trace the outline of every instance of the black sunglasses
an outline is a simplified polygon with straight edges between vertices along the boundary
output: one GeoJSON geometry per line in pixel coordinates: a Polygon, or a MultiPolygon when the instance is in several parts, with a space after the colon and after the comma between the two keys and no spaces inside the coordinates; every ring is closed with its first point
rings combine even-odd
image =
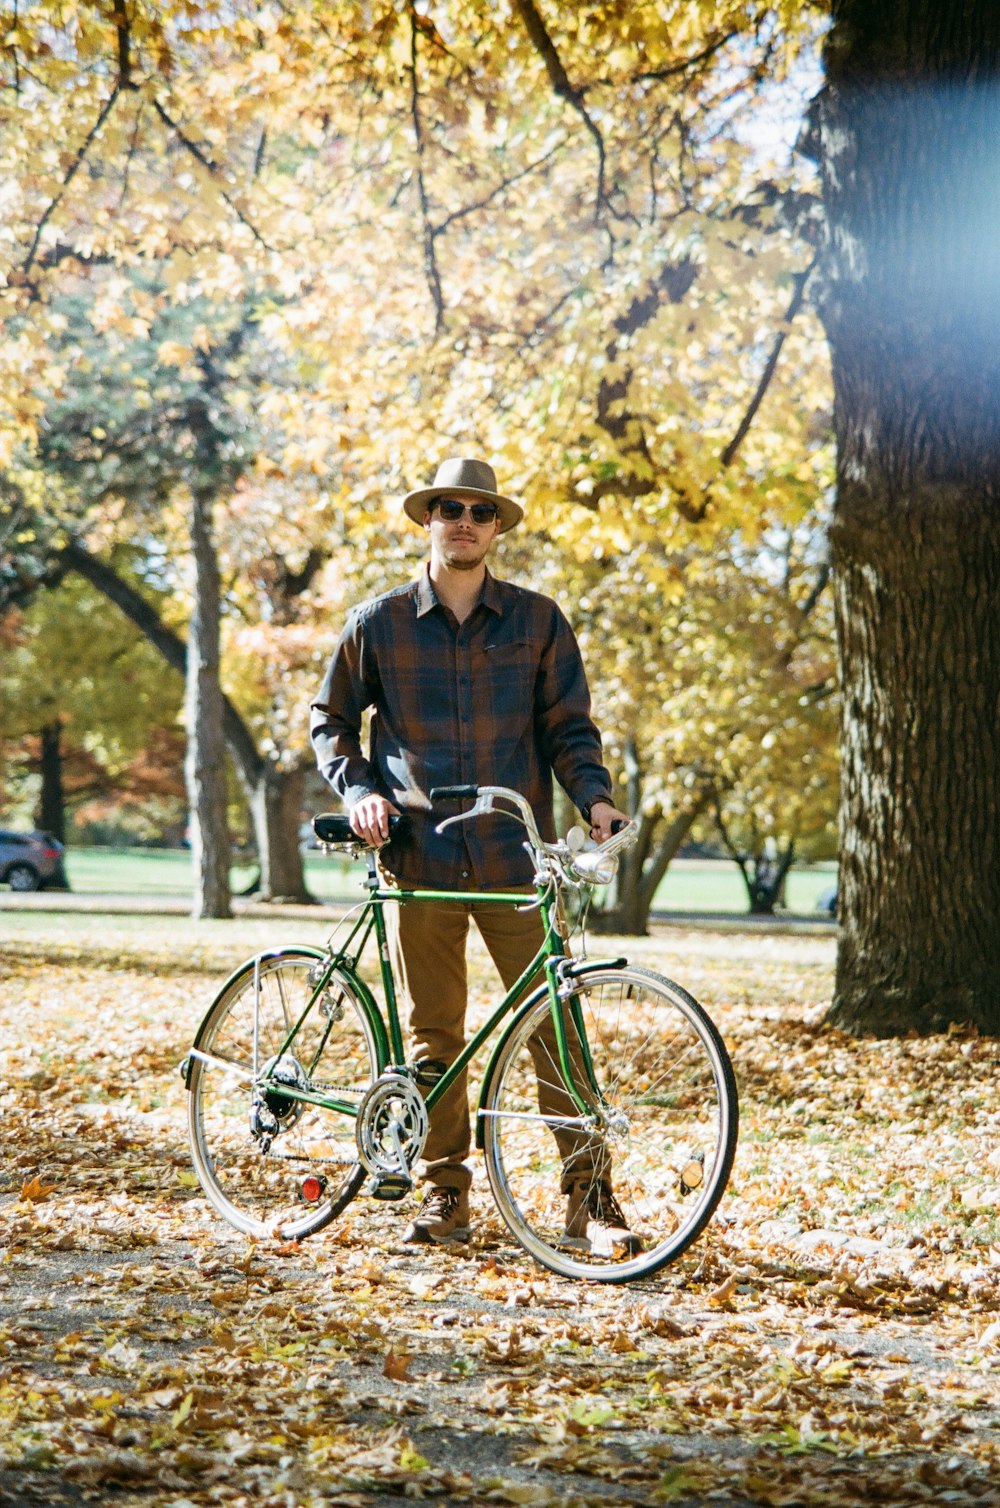
{"type": "Polygon", "coordinates": [[[494,522],[498,515],[498,509],[495,504],[488,502],[478,502],[466,504],[456,499],[438,499],[434,502],[442,519],[449,522],[459,521],[468,510],[474,524],[482,526],[494,522]]]}

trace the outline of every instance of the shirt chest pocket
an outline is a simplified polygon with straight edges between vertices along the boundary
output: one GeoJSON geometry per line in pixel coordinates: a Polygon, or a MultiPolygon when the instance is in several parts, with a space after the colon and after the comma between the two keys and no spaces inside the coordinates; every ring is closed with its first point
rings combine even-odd
{"type": "Polygon", "coordinates": [[[487,664],[535,663],[537,659],[537,650],[532,641],[525,639],[489,641],[483,644],[480,653],[487,664]]]}
{"type": "Polygon", "coordinates": [[[495,715],[519,719],[529,713],[533,704],[534,690],[538,667],[538,649],[536,644],[526,639],[485,642],[477,656],[476,684],[489,694],[495,715]]]}

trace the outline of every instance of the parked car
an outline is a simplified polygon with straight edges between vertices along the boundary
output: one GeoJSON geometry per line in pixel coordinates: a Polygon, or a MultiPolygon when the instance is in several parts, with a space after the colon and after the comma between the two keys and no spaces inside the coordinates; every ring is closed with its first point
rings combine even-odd
{"type": "Polygon", "coordinates": [[[21,832],[0,830],[0,884],[8,884],[13,891],[32,891],[43,887],[57,872],[64,850],[64,845],[43,831],[21,832]]]}
{"type": "Polygon", "coordinates": [[[836,885],[820,893],[816,903],[816,909],[831,917],[836,917],[838,893],[836,885]]]}

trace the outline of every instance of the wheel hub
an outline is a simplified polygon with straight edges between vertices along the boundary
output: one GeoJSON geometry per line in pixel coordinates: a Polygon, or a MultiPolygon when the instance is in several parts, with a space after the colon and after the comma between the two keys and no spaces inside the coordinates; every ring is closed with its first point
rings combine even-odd
{"type": "Polygon", "coordinates": [[[274,1056],[264,1067],[262,1077],[269,1081],[259,1092],[260,1101],[277,1121],[279,1130],[287,1130],[297,1122],[306,1109],[306,1105],[295,1097],[282,1093],[279,1086],[283,1085],[300,1090],[309,1089],[308,1078],[301,1064],[292,1054],[274,1056]]]}
{"type": "Polygon", "coordinates": [[[605,1122],[605,1129],[608,1136],[615,1141],[621,1141],[627,1137],[631,1129],[631,1119],[624,1111],[613,1111],[608,1113],[605,1122]]]}

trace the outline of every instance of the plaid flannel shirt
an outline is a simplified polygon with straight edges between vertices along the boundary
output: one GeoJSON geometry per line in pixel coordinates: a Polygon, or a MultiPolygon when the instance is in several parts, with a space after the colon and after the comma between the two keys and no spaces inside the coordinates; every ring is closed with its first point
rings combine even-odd
{"type": "Polygon", "coordinates": [[[513,819],[496,813],[435,833],[435,823],[463,809],[460,802],[436,803],[432,813],[429,792],[433,787],[456,784],[504,785],[520,792],[530,802],[542,837],[554,839],[552,772],[580,810],[611,797],[611,781],[602,761],[600,735],[590,716],[590,698],[579,648],[567,620],[552,599],[487,575],[479,602],[463,624],[437,599],[427,571],[417,580],[364,603],[351,613],[312,709],[311,736],[320,771],[348,808],[369,794],[381,793],[410,817],[405,829],[381,850],[384,866],[404,884],[446,889],[489,890],[521,885],[532,878],[532,863],[524,848],[524,829],[513,819]],[[370,751],[365,755],[361,740],[362,717],[371,708],[370,751]]]}

